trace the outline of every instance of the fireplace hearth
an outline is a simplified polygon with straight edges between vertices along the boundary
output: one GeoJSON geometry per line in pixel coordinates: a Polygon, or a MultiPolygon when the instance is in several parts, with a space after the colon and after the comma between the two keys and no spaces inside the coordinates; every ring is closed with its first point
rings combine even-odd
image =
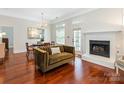
{"type": "Polygon", "coordinates": [[[105,41],[93,40],[88,41],[90,42],[90,54],[99,55],[99,56],[108,57],[109,59],[110,55],[110,41],[105,41]]]}

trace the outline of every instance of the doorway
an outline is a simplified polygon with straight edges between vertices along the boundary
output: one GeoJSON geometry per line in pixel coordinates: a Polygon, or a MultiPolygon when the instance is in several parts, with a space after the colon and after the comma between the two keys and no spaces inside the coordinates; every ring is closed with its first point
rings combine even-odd
{"type": "Polygon", "coordinates": [[[82,52],[81,51],[81,30],[79,28],[78,30],[74,30],[73,34],[74,32],[74,43],[73,43],[75,48],[75,52],[78,53],[82,52]]]}
{"type": "Polygon", "coordinates": [[[0,26],[1,32],[6,34],[2,36],[2,37],[4,41],[3,42],[5,43],[6,47],[9,51],[13,52],[13,45],[14,47],[13,41],[14,43],[13,37],[13,33],[14,35],[13,30],[14,30],[13,27],[9,26],[0,26]]]}

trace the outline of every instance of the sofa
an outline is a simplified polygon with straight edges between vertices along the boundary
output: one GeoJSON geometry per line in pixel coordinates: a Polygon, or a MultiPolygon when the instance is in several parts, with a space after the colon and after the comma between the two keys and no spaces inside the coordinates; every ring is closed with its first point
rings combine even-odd
{"type": "Polygon", "coordinates": [[[72,46],[62,45],[58,45],[60,46],[43,46],[36,48],[34,48],[35,65],[37,69],[38,69],[43,72],[46,72],[57,67],[62,65],[66,63],[72,62],[75,58],[75,48],[72,46]],[[60,53],[52,54],[51,48],[52,48],[54,47],[59,47],[60,51],[61,51],[60,53]]]}

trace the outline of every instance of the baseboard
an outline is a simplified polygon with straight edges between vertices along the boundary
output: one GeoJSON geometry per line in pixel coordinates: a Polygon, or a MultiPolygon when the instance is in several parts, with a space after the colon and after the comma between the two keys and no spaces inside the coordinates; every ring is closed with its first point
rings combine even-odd
{"type": "Polygon", "coordinates": [[[15,55],[17,53],[22,53],[27,51],[24,50],[14,50],[15,55]]]}

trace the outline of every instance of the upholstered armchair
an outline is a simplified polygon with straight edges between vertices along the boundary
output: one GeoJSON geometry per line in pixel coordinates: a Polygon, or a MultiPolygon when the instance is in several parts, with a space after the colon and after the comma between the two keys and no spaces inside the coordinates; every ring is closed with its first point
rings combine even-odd
{"type": "Polygon", "coordinates": [[[5,53],[5,43],[1,43],[0,46],[0,60],[1,58],[3,62],[4,61],[5,53]]]}
{"type": "Polygon", "coordinates": [[[124,72],[124,56],[120,55],[122,56],[118,57],[115,63],[116,73],[117,75],[119,73],[119,69],[123,70],[124,72]]]}

